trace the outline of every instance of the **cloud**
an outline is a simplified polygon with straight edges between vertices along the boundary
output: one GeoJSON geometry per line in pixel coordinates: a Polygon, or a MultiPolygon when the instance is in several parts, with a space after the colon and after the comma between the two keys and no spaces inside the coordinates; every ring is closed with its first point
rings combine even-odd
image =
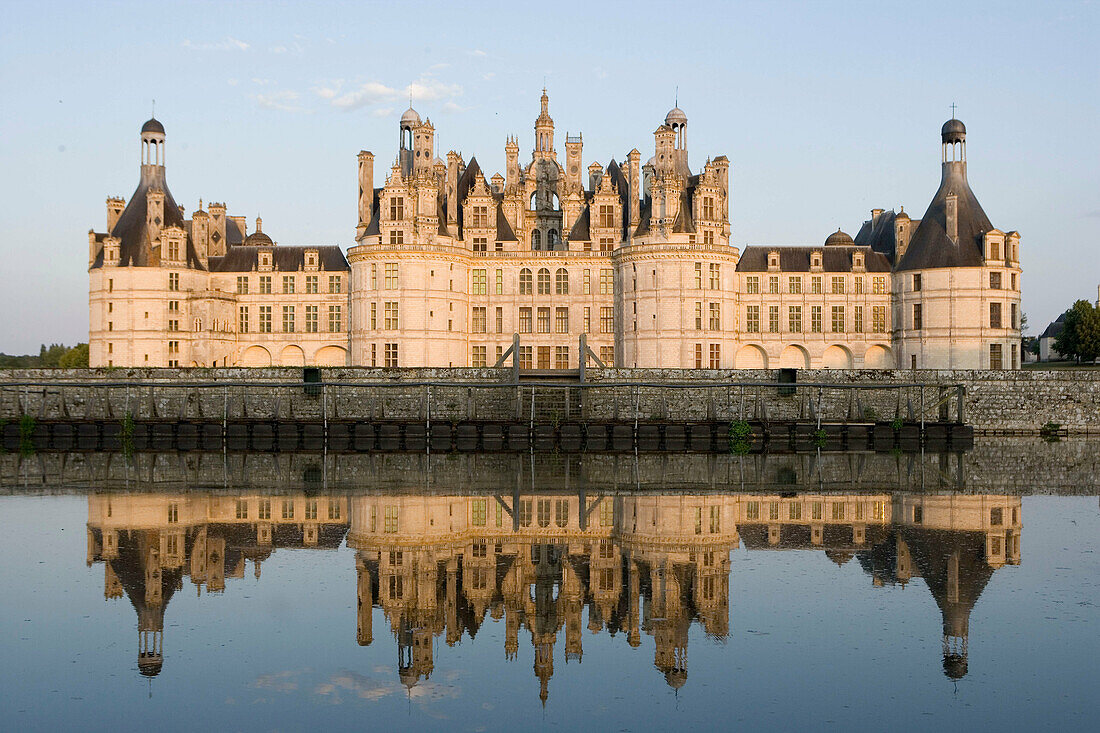
{"type": "Polygon", "coordinates": [[[204,41],[193,41],[187,38],[182,42],[182,46],[189,49],[202,51],[211,50],[234,50],[247,51],[252,47],[248,43],[232,37],[227,37],[223,40],[214,42],[204,41]]]}
{"type": "Polygon", "coordinates": [[[470,55],[477,57],[486,57],[489,55],[484,51],[479,49],[475,49],[470,52],[470,55]]]}
{"type": "Polygon", "coordinates": [[[402,88],[392,87],[377,81],[362,82],[358,87],[346,90],[342,81],[336,81],[316,86],[312,90],[315,95],[329,102],[331,106],[347,111],[378,105],[392,106],[396,102],[411,99],[415,102],[453,102],[453,99],[462,95],[463,89],[459,84],[449,84],[426,75],[402,88]]]}
{"type": "Polygon", "coordinates": [[[261,108],[273,110],[293,112],[308,111],[298,103],[300,95],[297,92],[289,90],[284,90],[280,91],[275,91],[266,94],[262,93],[253,95],[253,99],[261,108]]]}
{"type": "Polygon", "coordinates": [[[471,108],[462,106],[453,101],[447,101],[441,106],[441,111],[447,113],[458,113],[466,111],[471,108]]]}
{"type": "Polygon", "coordinates": [[[252,687],[266,689],[270,689],[281,692],[291,692],[297,690],[299,686],[295,679],[301,672],[297,671],[288,670],[280,672],[260,676],[252,683],[252,687]]]}
{"type": "Polygon", "coordinates": [[[278,45],[270,48],[270,52],[276,54],[280,54],[287,53],[288,49],[285,45],[278,45]]]}
{"type": "Polygon", "coordinates": [[[265,86],[270,85],[274,83],[274,81],[270,79],[253,77],[251,80],[252,83],[261,86],[265,86]]]}
{"type": "Polygon", "coordinates": [[[450,64],[446,62],[442,62],[431,65],[428,70],[439,70],[449,68],[450,64]]]}
{"type": "Polygon", "coordinates": [[[388,117],[396,113],[393,107],[387,107],[385,108],[380,108],[373,110],[371,114],[376,117],[383,118],[388,117]]]}

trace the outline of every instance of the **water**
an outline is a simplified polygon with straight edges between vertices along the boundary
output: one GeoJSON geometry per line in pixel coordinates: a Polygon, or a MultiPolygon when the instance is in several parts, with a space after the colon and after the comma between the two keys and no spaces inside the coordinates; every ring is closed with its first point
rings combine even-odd
{"type": "Polygon", "coordinates": [[[312,730],[321,725],[474,731],[511,729],[658,730],[672,727],[794,729],[1088,729],[1099,713],[1100,508],[1097,497],[902,490],[872,486],[684,493],[678,490],[558,491],[546,487],[516,495],[426,488],[411,475],[406,485],[378,488],[364,475],[362,490],[236,490],[230,486],[156,492],[153,479],[65,493],[49,484],[0,497],[0,712],[8,730],[123,729],[312,730]]]}

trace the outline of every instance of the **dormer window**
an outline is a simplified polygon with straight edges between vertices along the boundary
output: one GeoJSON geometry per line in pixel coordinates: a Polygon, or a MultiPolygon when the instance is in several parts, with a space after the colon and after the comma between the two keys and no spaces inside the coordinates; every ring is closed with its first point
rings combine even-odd
{"type": "Polygon", "coordinates": [[[811,267],[817,269],[822,268],[822,253],[818,251],[814,251],[811,255],[811,267]]]}
{"type": "Polygon", "coordinates": [[[318,268],[319,256],[319,251],[311,249],[306,251],[304,256],[305,268],[308,270],[315,270],[318,268]]]}
{"type": "Polygon", "coordinates": [[[1002,260],[1002,250],[1000,241],[995,240],[990,242],[990,247],[989,258],[992,260],[1002,260]]]}
{"type": "Polygon", "coordinates": [[[770,252],[768,255],[768,265],[769,269],[776,270],[780,268],[780,256],[778,252],[770,252]]]}
{"type": "Polygon", "coordinates": [[[854,253],[853,256],[853,267],[856,269],[862,269],[865,267],[864,254],[862,253],[854,253]]]}
{"type": "Polygon", "coordinates": [[[263,269],[270,269],[272,266],[272,258],[270,252],[261,252],[259,260],[260,266],[263,269]]]}

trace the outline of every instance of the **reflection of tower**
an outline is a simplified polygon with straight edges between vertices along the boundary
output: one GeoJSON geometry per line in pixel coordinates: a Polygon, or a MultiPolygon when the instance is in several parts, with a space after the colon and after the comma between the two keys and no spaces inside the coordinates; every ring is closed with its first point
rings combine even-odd
{"type": "Polygon", "coordinates": [[[413,626],[403,614],[397,635],[398,645],[398,668],[400,680],[410,690],[421,678],[428,679],[434,668],[432,641],[432,629],[421,626],[413,626]]]}
{"type": "Polygon", "coordinates": [[[372,620],[373,600],[373,593],[371,573],[362,554],[357,552],[356,562],[357,582],[357,641],[359,645],[370,645],[373,640],[372,620]]]}
{"type": "Polygon", "coordinates": [[[653,632],[655,643],[654,665],[664,674],[667,683],[676,690],[682,687],[687,681],[687,634],[690,618],[683,608],[680,583],[674,568],[667,562],[660,566],[654,566],[651,570],[652,594],[652,605],[649,619],[653,632]]]}

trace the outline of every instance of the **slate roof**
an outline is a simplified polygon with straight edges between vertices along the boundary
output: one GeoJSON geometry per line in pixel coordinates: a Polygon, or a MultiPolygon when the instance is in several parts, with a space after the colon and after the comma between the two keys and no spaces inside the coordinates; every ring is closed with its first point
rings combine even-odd
{"type": "Polygon", "coordinates": [[[954,267],[975,267],[983,265],[982,240],[984,234],[994,228],[976,198],[967,181],[965,163],[949,162],[943,164],[943,173],[940,186],[919,224],[905,253],[897,266],[898,271],[954,267]],[[957,197],[957,242],[952,242],[946,233],[946,208],[947,196],[953,192],[957,197]]]}
{"type": "Polygon", "coordinates": [[[310,249],[317,250],[320,270],[333,272],[351,270],[341,248],[335,245],[311,246],[236,246],[228,248],[226,255],[219,257],[209,257],[210,272],[250,272],[258,268],[259,252],[270,252],[273,256],[272,263],[274,272],[295,272],[304,268],[305,252],[310,249]]]}
{"type": "Polygon", "coordinates": [[[809,272],[811,252],[819,252],[823,255],[822,272],[852,272],[852,255],[857,252],[863,252],[865,256],[864,260],[866,272],[891,272],[890,262],[885,255],[875,252],[868,247],[853,245],[832,245],[828,247],[790,246],[749,246],[744,249],[736,268],[738,272],[765,272],[769,271],[767,259],[768,253],[775,251],[780,254],[780,272],[809,272]]]}
{"type": "Polygon", "coordinates": [[[583,242],[591,239],[590,228],[590,206],[586,205],[571,230],[568,235],[568,240],[571,241],[583,242]]]}
{"type": "Polygon", "coordinates": [[[496,241],[518,241],[514,232],[503,211],[502,202],[503,197],[497,201],[496,208],[496,241]]]}
{"type": "Polygon", "coordinates": [[[877,221],[871,220],[866,220],[853,240],[856,245],[869,246],[875,251],[883,254],[893,261],[895,257],[897,247],[895,222],[899,215],[892,210],[882,212],[877,221]]]}
{"type": "Polygon", "coordinates": [[[1064,329],[1066,313],[1063,313],[1054,321],[1049,324],[1040,336],[1039,338],[1057,338],[1064,329]]]}

